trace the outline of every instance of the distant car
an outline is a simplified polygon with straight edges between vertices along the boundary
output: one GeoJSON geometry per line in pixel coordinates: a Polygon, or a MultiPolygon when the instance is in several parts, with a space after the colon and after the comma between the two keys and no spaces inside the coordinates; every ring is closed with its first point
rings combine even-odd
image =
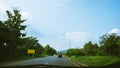
{"type": "Polygon", "coordinates": [[[58,54],[58,58],[62,58],[62,54],[58,54]]]}

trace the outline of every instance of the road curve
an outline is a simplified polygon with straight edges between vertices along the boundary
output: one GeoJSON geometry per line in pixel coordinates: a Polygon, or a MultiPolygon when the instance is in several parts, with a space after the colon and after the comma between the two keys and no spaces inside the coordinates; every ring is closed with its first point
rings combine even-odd
{"type": "Polygon", "coordinates": [[[77,67],[77,66],[68,60],[64,58],[59,58],[56,56],[47,56],[49,57],[41,58],[37,58],[26,60],[22,60],[20,61],[10,62],[2,65],[5,66],[18,66],[31,65],[37,65],[41,64],[45,65],[49,65],[62,66],[76,67],[77,67]]]}

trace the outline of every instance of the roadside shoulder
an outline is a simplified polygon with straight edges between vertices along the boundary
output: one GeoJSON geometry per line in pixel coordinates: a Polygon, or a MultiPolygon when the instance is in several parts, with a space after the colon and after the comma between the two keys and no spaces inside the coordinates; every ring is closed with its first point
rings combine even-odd
{"type": "Polygon", "coordinates": [[[78,62],[67,57],[64,58],[70,61],[70,62],[74,64],[78,67],[87,67],[88,65],[78,62]]]}

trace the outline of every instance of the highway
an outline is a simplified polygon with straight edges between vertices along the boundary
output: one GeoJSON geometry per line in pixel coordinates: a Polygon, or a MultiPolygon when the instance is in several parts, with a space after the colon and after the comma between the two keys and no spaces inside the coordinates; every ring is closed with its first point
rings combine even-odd
{"type": "Polygon", "coordinates": [[[7,62],[9,63],[2,64],[2,66],[23,66],[36,65],[45,65],[58,66],[72,67],[74,68],[75,66],[77,68],[78,66],[74,63],[70,61],[65,58],[58,58],[58,56],[50,56],[42,58],[37,58],[25,60],[16,61],[12,62],[7,62]]]}

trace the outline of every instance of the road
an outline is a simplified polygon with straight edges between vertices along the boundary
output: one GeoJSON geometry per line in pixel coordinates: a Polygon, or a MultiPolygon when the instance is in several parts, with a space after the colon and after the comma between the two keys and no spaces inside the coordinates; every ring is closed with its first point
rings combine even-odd
{"type": "Polygon", "coordinates": [[[76,65],[70,61],[65,58],[59,58],[56,56],[47,56],[49,57],[41,58],[37,58],[26,60],[22,60],[20,61],[10,62],[2,65],[5,66],[15,66],[13,65],[17,66],[16,65],[20,66],[27,65],[37,65],[41,64],[48,65],[63,66],[76,67],[78,66],[76,65]]]}

